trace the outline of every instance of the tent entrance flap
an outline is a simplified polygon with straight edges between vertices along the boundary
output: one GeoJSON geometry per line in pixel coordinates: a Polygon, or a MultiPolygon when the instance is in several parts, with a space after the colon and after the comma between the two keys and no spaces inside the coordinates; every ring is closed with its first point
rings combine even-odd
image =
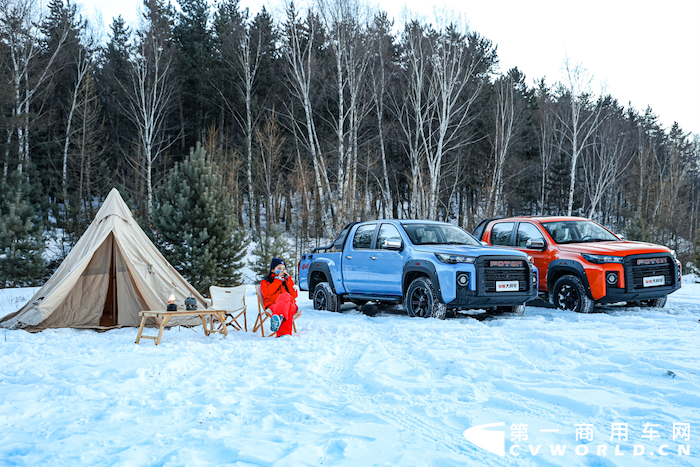
{"type": "Polygon", "coordinates": [[[103,327],[110,327],[118,325],[117,278],[116,263],[115,259],[116,249],[114,243],[114,236],[112,233],[107,240],[111,245],[110,263],[108,277],[108,290],[101,318],[100,319],[99,325],[103,327]]]}

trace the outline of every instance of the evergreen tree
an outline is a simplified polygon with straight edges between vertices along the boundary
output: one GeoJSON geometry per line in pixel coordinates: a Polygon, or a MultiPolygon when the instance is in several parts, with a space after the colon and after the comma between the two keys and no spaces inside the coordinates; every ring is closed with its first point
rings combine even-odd
{"type": "Polygon", "coordinates": [[[23,287],[39,285],[46,272],[46,266],[42,256],[44,251],[43,226],[37,215],[36,209],[28,200],[28,183],[17,173],[12,187],[9,182],[2,182],[0,200],[0,287],[23,287]]]}
{"type": "Polygon", "coordinates": [[[214,92],[210,84],[214,53],[214,41],[210,27],[210,13],[208,4],[206,0],[178,0],[182,11],[178,16],[177,25],[173,29],[173,38],[178,49],[179,71],[183,79],[180,102],[181,108],[181,123],[185,131],[185,141],[203,141],[206,127],[207,114],[214,101],[214,92]]]}
{"type": "Polygon", "coordinates": [[[626,239],[634,241],[638,241],[647,242],[651,241],[651,236],[646,224],[645,220],[638,213],[631,221],[625,232],[626,239]]]}
{"type": "Polygon", "coordinates": [[[232,286],[240,284],[242,261],[248,241],[246,233],[238,229],[232,202],[222,185],[221,177],[209,159],[204,149],[198,144],[182,162],[175,165],[165,183],[156,191],[153,219],[157,240],[165,256],[178,271],[200,292],[206,292],[211,285],[232,286]]]}
{"type": "MultiPolygon", "coordinates": [[[[294,262],[292,256],[289,245],[283,235],[285,227],[280,224],[274,224],[269,228],[268,232],[262,234],[257,246],[254,250],[253,253],[258,259],[249,263],[259,280],[268,274],[272,258],[279,258],[284,259],[289,266],[294,262]]],[[[292,266],[288,273],[293,274],[292,266]]]]}
{"type": "Polygon", "coordinates": [[[110,39],[103,51],[101,65],[98,69],[97,82],[98,91],[102,97],[102,111],[107,137],[106,156],[107,166],[112,173],[114,182],[123,184],[128,170],[125,156],[130,153],[133,140],[134,126],[124,111],[127,100],[125,89],[129,83],[129,56],[134,51],[131,43],[132,32],[122,17],[118,15],[110,26],[111,32],[110,39]]]}

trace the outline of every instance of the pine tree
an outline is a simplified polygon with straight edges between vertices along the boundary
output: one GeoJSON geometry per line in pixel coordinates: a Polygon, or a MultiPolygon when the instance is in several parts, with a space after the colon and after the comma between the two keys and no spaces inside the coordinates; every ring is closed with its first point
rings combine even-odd
{"type": "Polygon", "coordinates": [[[182,162],[175,165],[165,183],[156,190],[153,220],[158,244],[166,257],[177,270],[201,292],[207,292],[210,285],[233,286],[241,283],[242,259],[248,242],[246,233],[238,229],[232,201],[222,185],[221,177],[209,159],[204,149],[198,144],[182,162]]]}
{"type": "MultiPolygon", "coordinates": [[[[281,224],[274,224],[269,228],[267,233],[262,234],[257,246],[252,253],[257,256],[257,260],[249,262],[251,267],[258,277],[259,280],[268,274],[272,258],[282,258],[289,265],[293,263],[292,254],[290,251],[289,244],[283,236],[284,228],[281,224]]],[[[290,267],[289,274],[293,272],[290,267]]]]}
{"type": "Polygon", "coordinates": [[[28,200],[28,183],[22,180],[22,176],[18,174],[13,187],[7,182],[2,182],[0,200],[0,287],[23,287],[39,285],[46,272],[46,266],[42,255],[44,251],[43,234],[43,226],[37,215],[35,208],[28,200]]]}
{"type": "Polygon", "coordinates": [[[638,213],[631,221],[625,232],[627,240],[647,242],[651,241],[651,236],[645,221],[638,213]]]}

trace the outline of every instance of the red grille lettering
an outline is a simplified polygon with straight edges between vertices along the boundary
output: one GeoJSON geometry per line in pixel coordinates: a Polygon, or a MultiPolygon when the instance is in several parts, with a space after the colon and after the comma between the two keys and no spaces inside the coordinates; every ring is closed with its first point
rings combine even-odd
{"type": "Polygon", "coordinates": [[[663,257],[664,258],[656,258],[638,259],[637,261],[637,265],[648,265],[659,264],[663,264],[667,263],[667,258],[663,257]]]}
{"type": "Polygon", "coordinates": [[[492,267],[509,267],[514,268],[523,267],[523,262],[521,261],[490,261],[489,266],[492,267]]]}

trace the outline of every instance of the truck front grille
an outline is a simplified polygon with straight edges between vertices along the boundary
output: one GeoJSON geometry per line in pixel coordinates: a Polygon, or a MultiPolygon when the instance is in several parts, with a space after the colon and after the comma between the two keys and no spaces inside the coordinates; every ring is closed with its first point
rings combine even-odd
{"type": "Polygon", "coordinates": [[[631,271],[631,285],[634,290],[649,290],[644,287],[643,281],[645,277],[664,276],[665,286],[673,285],[674,281],[674,272],[672,259],[668,257],[663,257],[655,256],[653,257],[636,258],[632,259],[630,267],[631,271]]]}
{"type": "MultiPolygon", "coordinates": [[[[519,281],[519,286],[518,291],[520,292],[528,290],[529,277],[529,270],[526,261],[518,260],[524,266],[516,267],[506,267],[490,266],[490,261],[486,261],[484,265],[484,291],[488,293],[496,293],[496,281],[519,281]]],[[[504,293],[508,292],[500,292],[504,293]]]]}

